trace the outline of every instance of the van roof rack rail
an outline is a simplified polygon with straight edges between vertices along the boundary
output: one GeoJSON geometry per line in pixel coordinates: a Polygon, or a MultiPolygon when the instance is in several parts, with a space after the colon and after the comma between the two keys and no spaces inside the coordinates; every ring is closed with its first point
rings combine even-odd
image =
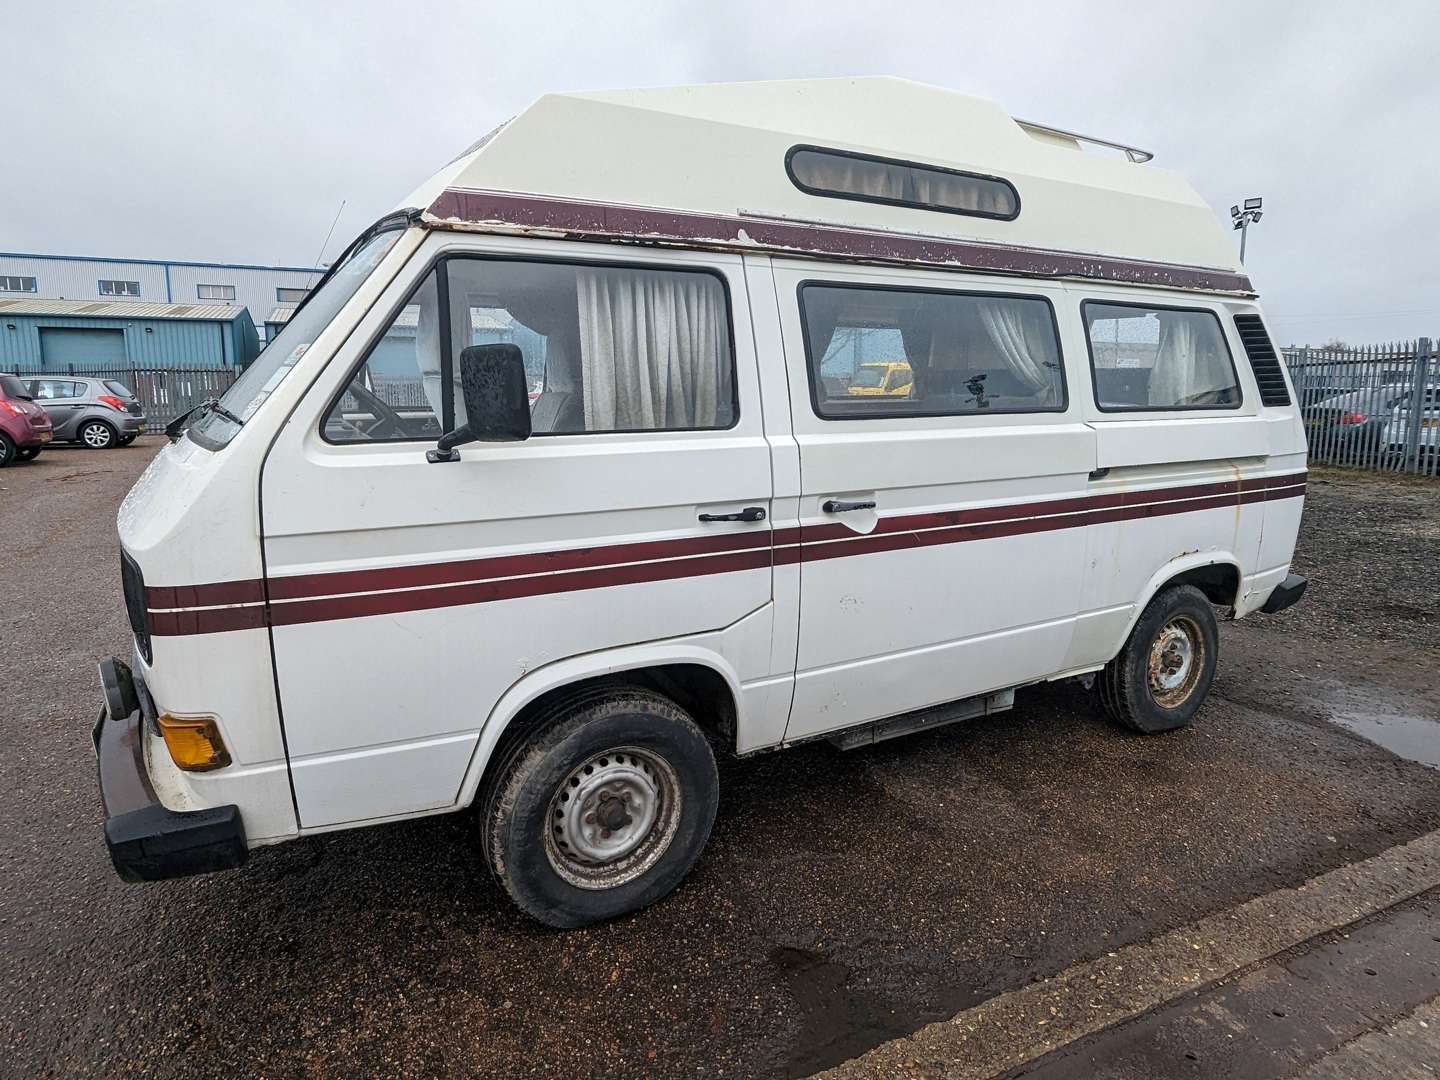
{"type": "Polygon", "coordinates": [[[1154,153],[1130,145],[1078,133],[1022,119],[1016,117],[1016,123],[1026,128],[1054,135],[1071,138],[1079,142],[1122,151],[1133,163],[1146,163],[1154,158],[1154,153]]]}

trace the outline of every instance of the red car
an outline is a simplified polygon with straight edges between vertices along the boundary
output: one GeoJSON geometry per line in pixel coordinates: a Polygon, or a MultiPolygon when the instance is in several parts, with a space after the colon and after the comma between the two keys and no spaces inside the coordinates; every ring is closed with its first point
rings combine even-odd
{"type": "Polygon", "coordinates": [[[51,421],[43,408],[33,402],[22,381],[16,375],[0,374],[0,468],[17,460],[24,461],[34,458],[53,437],[51,421]]]}

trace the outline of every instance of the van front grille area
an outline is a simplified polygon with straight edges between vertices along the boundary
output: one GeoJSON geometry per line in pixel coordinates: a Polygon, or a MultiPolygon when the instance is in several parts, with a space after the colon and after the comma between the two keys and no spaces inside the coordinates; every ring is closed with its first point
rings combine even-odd
{"type": "Polygon", "coordinates": [[[121,557],[122,584],[126,609],[138,650],[147,664],[152,663],[152,650],[148,622],[143,577],[138,566],[130,556],[122,550],[121,557]]]}
{"type": "Polygon", "coordinates": [[[1278,357],[1259,315],[1253,314],[1237,314],[1234,319],[1259,388],[1262,404],[1268,407],[1287,406],[1291,403],[1278,357]]]}

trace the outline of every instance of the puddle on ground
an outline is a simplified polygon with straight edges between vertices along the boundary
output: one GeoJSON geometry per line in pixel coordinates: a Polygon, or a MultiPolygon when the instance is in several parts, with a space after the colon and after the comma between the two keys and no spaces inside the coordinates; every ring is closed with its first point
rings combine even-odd
{"type": "Polygon", "coordinates": [[[1389,750],[1396,755],[1440,770],[1440,720],[1405,715],[1355,712],[1339,712],[1331,716],[1333,722],[1389,750]]]}

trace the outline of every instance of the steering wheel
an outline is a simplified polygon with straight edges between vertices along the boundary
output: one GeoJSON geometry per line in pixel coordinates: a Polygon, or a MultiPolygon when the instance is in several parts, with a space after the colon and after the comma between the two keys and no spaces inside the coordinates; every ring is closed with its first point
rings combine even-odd
{"type": "Polygon", "coordinates": [[[405,427],[403,418],[391,407],[366,387],[358,383],[352,383],[347,392],[355,397],[358,402],[372,412],[376,418],[373,422],[353,421],[341,418],[342,423],[365,439],[385,439],[400,435],[408,434],[405,427]]]}

